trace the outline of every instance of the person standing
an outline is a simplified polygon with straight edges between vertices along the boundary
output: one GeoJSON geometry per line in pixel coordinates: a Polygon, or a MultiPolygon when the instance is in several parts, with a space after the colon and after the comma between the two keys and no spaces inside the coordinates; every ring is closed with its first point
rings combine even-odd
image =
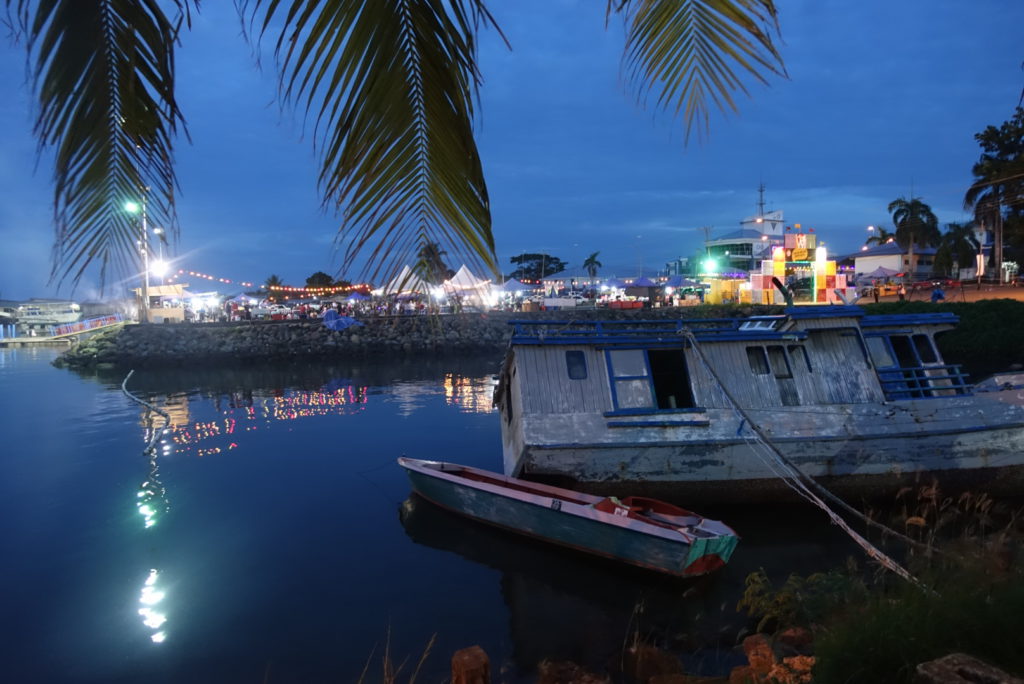
{"type": "Polygon", "coordinates": [[[897,289],[898,299],[901,302],[905,301],[906,297],[906,290],[905,286],[902,282],[897,289]]]}

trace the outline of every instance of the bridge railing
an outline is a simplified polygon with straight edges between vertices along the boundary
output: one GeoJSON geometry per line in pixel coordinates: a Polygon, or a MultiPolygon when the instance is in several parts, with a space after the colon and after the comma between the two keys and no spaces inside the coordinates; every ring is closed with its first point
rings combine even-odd
{"type": "Polygon", "coordinates": [[[122,322],[125,317],[119,313],[97,317],[71,323],[54,326],[49,326],[48,331],[51,336],[56,336],[80,333],[90,330],[122,322]]]}

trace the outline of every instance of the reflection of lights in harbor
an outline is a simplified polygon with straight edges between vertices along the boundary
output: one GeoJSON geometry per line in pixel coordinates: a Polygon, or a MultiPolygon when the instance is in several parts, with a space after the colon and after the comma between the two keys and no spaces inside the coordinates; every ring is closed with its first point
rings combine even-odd
{"type": "MultiPolygon", "coordinates": [[[[158,611],[153,607],[162,602],[166,595],[157,585],[160,573],[155,569],[151,569],[144,583],[139,601],[144,606],[138,610],[138,614],[143,618],[143,624],[150,629],[157,630],[168,620],[165,614],[158,611]]],[[[151,635],[151,640],[156,643],[162,643],[166,638],[166,632],[158,631],[151,635]]]]}
{"type": "MultiPolygon", "coordinates": [[[[164,487],[159,478],[159,471],[157,461],[158,452],[155,448],[146,451],[149,458],[149,477],[140,486],[136,496],[136,505],[139,514],[143,516],[145,529],[155,525],[159,519],[169,508],[164,487]]],[[[162,451],[162,455],[169,455],[169,445],[165,445],[162,451]]]]}
{"type": "Polygon", "coordinates": [[[496,381],[492,375],[480,378],[472,378],[451,374],[446,374],[444,380],[444,390],[446,401],[450,404],[457,405],[466,412],[479,413],[490,413],[495,411],[492,398],[496,381]]]}
{"type": "MultiPolygon", "coordinates": [[[[346,385],[314,391],[278,391],[279,396],[254,396],[249,392],[214,398],[214,402],[222,416],[213,420],[172,422],[172,438],[178,453],[193,452],[201,457],[226,453],[240,446],[238,435],[271,428],[275,423],[308,418],[343,415],[363,410],[368,402],[369,386],[346,385]],[[209,440],[212,444],[199,446],[209,440]]],[[[442,390],[447,403],[467,412],[493,413],[492,395],[496,380],[491,376],[472,378],[448,373],[443,379],[442,390]]],[[[399,383],[391,389],[406,413],[416,410],[432,395],[436,395],[436,383],[399,383]]],[[[189,415],[187,406],[177,412],[178,418],[189,415]]]]}
{"type": "MultiPolygon", "coordinates": [[[[172,430],[174,442],[182,453],[190,451],[192,446],[207,440],[212,440],[259,429],[258,421],[263,421],[267,429],[275,422],[322,416],[339,415],[362,409],[367,402],[367,386],[349,386],[317,392],[306,391],[290,393],[272,397],[232,396],[228,409],[222,411],[223,418],[207,421],[196,421],[174,426],[172,430]]],[[[240,446],[236,440],[224,445],[197,447],[194,451],[199,457],[224,453],[240,446]]]]}

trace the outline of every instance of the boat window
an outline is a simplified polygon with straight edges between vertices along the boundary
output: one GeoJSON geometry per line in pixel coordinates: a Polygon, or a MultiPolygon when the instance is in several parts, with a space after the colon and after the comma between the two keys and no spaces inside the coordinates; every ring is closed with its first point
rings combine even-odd
{"type": "Polygon", "coordinates": [[[627,350],[610,350],[609,356],[611,363],[614,377],[634,377],[647,375],[647,366],[643,350],[641,349],[629,349],[627,350]]]}
{"type": "Polygon", "coordinates": [[[648,357],[657,405],[659,409],[695,408],[686,359],[683,349],[653,349],[648,351],[648,357]]]}
{"type": "Polygon", "coordinates": [[[904,368],[912,368],[919,367],[920,363],[909,335],[891,335],[889,339],[899,367],[904,368]]]}
{"type": "Polygon", "coordinates": [[[865,337],[866,341],[872,360],[877,368],[884,368],[893,367],[895,363],[885,339],[881,337],[865,337]]]}
{"type": "Polygon", "coordinates": [[[756,374],[761,375],[768,375],[770,370],[764,348],[760,346],[754,347],[747,347],[746,350],[751,370],[756,374]]]}
{"type": "Polygon", "coordinates": [[[805,347],[801,345],[789,345],[787,349],[791,362],[795,368],[803,368],[808,373],[812,372],[810,360],[805,347]]]}
{"type": "Polygon", "coordinates": [[[776,378],[791,378],[792,374],[784,349],[781,345],[772,345],[767,347],[767,353],[770,363],[771,369],[776,378]]]}
{"type": "Polygon", "coordinates": [[[585,356],[582,351],[575,350],[565,352],[566,362],[568,373],[570,379],[582,380],[587,378],[587,368],[585,356]]]}
{"type": "Polygon", "coordinates": [[[643,350],[639,349],[631,350],[608,350],[608,357],[613,387],[613,394],[617,409],[652,408],[655,404],[648,372],[646,356],[643,350]]]}
{"type": "Polygon", "coordinates": [[[918,355],[922,363],[938,363],[938,357],[931,340],[928,335],[922,334],[914,334],[913,341],[918,355]]]}

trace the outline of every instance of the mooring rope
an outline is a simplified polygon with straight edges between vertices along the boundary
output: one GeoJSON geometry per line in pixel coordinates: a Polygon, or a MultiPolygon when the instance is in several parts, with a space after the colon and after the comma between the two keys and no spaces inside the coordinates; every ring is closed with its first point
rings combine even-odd
{"type": "Polygon", "coordinates": [[[166,428],[170,423],[170,417],[168,413],[150,403],[145,401],[128,391],[126,386],[128,381],[134,373],[134,368],[128,372],[121,385],[122,392],[132,400],[142,405],[161,416],[164,420],[164,425],[158,429],[154,429],[151,436],[144,453],[148,453],[155,450],[156,443],[166,428]]]}
{"type": "Polygon", "coordinates": [[[719,386],[735,412],[749,424],[757,439],[752,441],[746,434],[741,435],[758,458],[793,491],[825,512],[833,522],[848,534],[865,552],[868,556],[899,576],[926,591],[931,591],[899,563],[879,549],[850,527],[846,521],[823,501],[822,497],[842,503],[844,508],[864,520],[884,528],[895,536],[902,537],[899,533],[871,520],[843,502],[812,478],[806,474],[780,451],[762,429],[739,404],[725,385],[706,357],[692,330],[684,329],[682,333],[689,342],[704,367],[719,386]]]}

